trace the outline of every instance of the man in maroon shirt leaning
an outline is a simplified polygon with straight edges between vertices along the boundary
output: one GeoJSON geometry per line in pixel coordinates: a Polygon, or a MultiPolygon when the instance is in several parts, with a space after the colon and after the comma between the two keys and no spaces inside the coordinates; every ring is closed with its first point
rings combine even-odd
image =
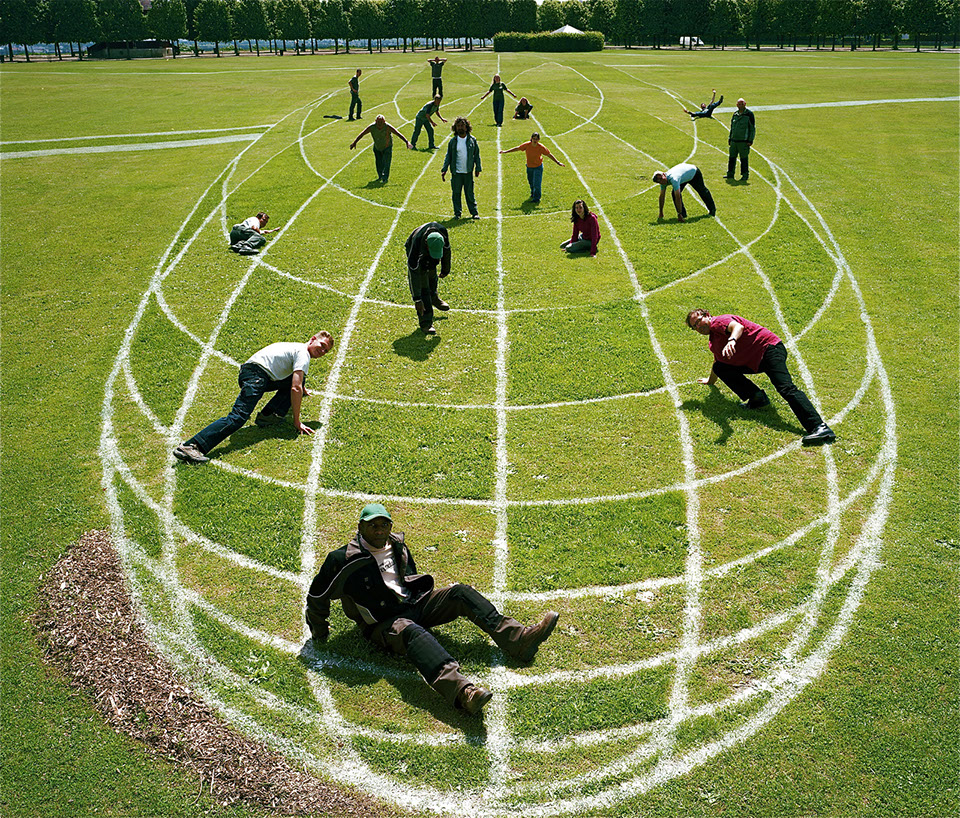
{"type": "Polygon", "coordinates": [[[787,350],[781,340],[771,331],[742,317],[728,314],[714,317],[706,310],[697,308],[689,312],[686,319],[688,327],[709,337],[709,347],[715,358],[710,377],[698,379],[701,384],[714,385],[719,377],[751,410],[769,405],[768,396],[746,377],[746,373],[766,373],[777,391],[786,401],[806,431],[802,441],[805,446],[833,443],[837,437],[813,406],[805,393],[794,384],[786,365],[787,350]]]}

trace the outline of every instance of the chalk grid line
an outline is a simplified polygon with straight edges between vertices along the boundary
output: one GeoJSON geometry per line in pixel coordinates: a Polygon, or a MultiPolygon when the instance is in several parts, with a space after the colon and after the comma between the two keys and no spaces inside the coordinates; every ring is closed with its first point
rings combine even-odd
{"type": "MultiPolygon", "coordinates": [[[[885,518],[886,511],[885,508],[881,508],[882,504],[880,503],[881,497],[889,495],[889,490],[892,483],[892,475],[895,452],[895,421],[893,418],[892,412],[888,412],[887,419],[887,445],[875,464],[872,471],[877,472],[882,471],[881,484],[881,489],[878,495],[877,501],[874,505],[874,509],[867,522],[870,523],[871,531],[873,538],[869,544],[875,542],[877,548],[879,548],[879,536],[882,531],[882,523],[885,518]],[[894,441],[892,447],[889,444],[890,439],[894,441]]],[[[862,297],[859,292],[859,289],[856,285],[849,267],[846,267],[847,278],[849,279],[860,302],[861,308],[861,315],[868,330],[868,370],[872,370],[876,374],[881,385],[881,390],[884,396],[885,400],[889,397],[889,385],[886,381],[886,377],[881,364],[873,342],[872,331],[869,325],[869,319],[866,314],[865,307],[863,303],[862,297]]],[[[502,189],[502,166],[498,164],[498,234],[498,273],[500,278],[501,294],[502,296],[502,276],[503,272],[502,267],[502,218],[499,214],[501,201],[502,189]]],[[[834,249],[837,255],[836,257],[842,259],[842,255],[837,244],[830,233],[828,228],[820,215],[813,206],[806,198],[793,182],[787,177],[790,184],[812,210],[824,231],[829,238],[831,245],[834,249]]],[[[557,807],[557,812],[567,812],[573,809],[578,809],[581,807],[576,805],[575,798],[559,804],[554,804],[543,807],[539,806],[535,808],[536,812],[524,813],[527,814],[557,814],[549,811],[557,807]],[[546,812],[540,812],[541,809],[546,809],[546,812]]],[[[837,492],[832,492],[832,498],[828,504],[828,519],[820,524],[826,524],[832,528],[833,526],[831,520],[836,517],[838,507],[844,505],[842,502],[838,502],[838,498],[835,496],[837,492]]],[[[866,549],[854,547],[848,555],[846,560],[849,565],[859,565],[860,569],[858,577],[863,577],[864,572],[862,567],[865,563],[865,559],[860,559],[859,562],[855,559],[856,555],[861,551],[866,549]]],[[[503,326],[503,345],[500,344],[498,335],[498,358],[499,356],[499,350],[503,349],[505,357],[506,345],[506,311],[502,310],[502,298],[498,304],[498,316],[502,316],[503,326]]],[[[163,567],[170,569],[174,569],[172,577],[165,571],[160,568],[159,574],[164,577],[168,583],[171,579],[175,584],[179,585],[176,575],[175,567],[171,561],[165,559],[163,567]]],[[[128,386],[133,379],[127,361],[128,355],[122,358],[118,355],[118,362],[121,362],[121,370],[127,380],[128,386]]],[[[111,499],[111,511],[117,512],[113,515],[115,519],[119,516],[120,520],[119,525],[119,530],[122,535],[122,512],[119,507],[119,503],[114,495],[111,499]],[[116,506],[114,510],[113,505],[116,506]]],[[[503,422],[503,434],[502,438],[504,442],[504,458],[505,456],[505,444],[506,422],[505,389],[504,385],[504,400],[501,402],[498,394],[498,410],[502,406],[503,422]]],[[[196,646],[196,642],[195,635],[187,631],[188,632],[179,634],[179,638],[184,639],[183,644],[190,646],[191,648],[196,646]]],[[[669,735],[676,720],[673,716],[667,725],[660,725],[657,729],[664,735],[669,735]]],[[[335,389],[328,388],[325,395],[325,399],[328,405],[332,407],[332,401],[338,397],[335,393],[335,389]]],[[[109,483],[112,488],[113,482],[113,477],[114,465],[108,465],[105,459],[105,484],[107,481],[107,473],[110,472],[110,478],[109,483]]],[[[215,335],[205,346],[204,354],[208,357],[213,353],[213,346],[215,342],[215,335]]],[[[109,404],[105,400],[105,418],[104,429],[107,434],[108,425],[106,415],[109,414],[109,419],[112,419],[112,407],[108,414],[107,410],[109,404]]],[[[431,789],[417,788],[417,792],[424,795],[428,794],[433,798],[433,793],[431,789]]],[[[533,684],[538,683],[536,677],[530,677],[525,677],[524,683],[529,684],[533,684]],[[526,682],[526,678],[531,680],[526,682]]],[[[111,456],[111,462],[115,464],[119,459],[119,452],[115,450],[111,456]]],[[[635,778],[630,782],[625,783],[633,787],[638,786],[639,778],[635,778]]],[[[196,598],[195,592],[187,592],[187,596],[193,595],[187,601],[194,602],[196,598]]],[[[338,717],[332,711],[327,718],[337,722],[338,717]]],[[[165,510],[169,517],[166,518],[172,522],[172,507],[165,510]]],[[[134,396],[134,400],[139,406],[141,401],[137,401],[136,396],[138,393],[134,388],[131,392],[134,396]]],[[[829,250],[821,237],[817,234],[828,253],[833,257],[833,253],[829,250]]],[[[612,226],[608,221],[608,229],[610,229],[611,235],[616,236],[612,226]]],[[[161,262],[158,268],[162,267],[162,265],[170,251],[168,250],[161,262]]],[[[826,658],[829,654],[829,650],[821,657],[825,665],[826,658]]],[[[477,814],[494,814],[488,813],[481,803],[480,807],[484,811],[477,814]]],[[[385,782],[389,791],[394,785],[390,782],[385,782]]],[[[629,264],[629,259],[625,258],[628,269],[632,272],[632,268],[629,264]]],[[[702,649],[705,646],[699,645],[693,645],[696,650],[702,649]]],[[[171,243],[171,250],[179,237],[179,231],[172,245],[171,243]]],[[[219,205],[221,211],[225,204],[225,198],[219,205]]],[[[317,700],[325,698],[321,690],[317,700]]],[[[600,802],[595,801],[591,801],[589,805],[595,806],[600,802]]],[[[776,714],[778,708],[770,712],[770,717],[776,714]]],[[[249,722],[249,718],[243,719],[242,714],[238,714],[241,721],[245,720],[249,722]]],[[[362,299],[355,300],[355,308],[357,307],[362,299]]],[[[779,181],[777,185],[778,195],[778,204],[780,199],[779,190],[779,181]]],[[[256,267],[256,263],[253,263],[247,277],[252,270],[256,267]]],[[[132,339],[133,324],[128,335],[132,339]]],[[[837,641],[842,637],[842,633],[834,637],[837,641]]],[[[839,624],[839,618],[838,623],[834,627],[832,634],[836,631],[839,624]]],[[[865,493],[867,489],[865,483],[861,487],[865,493]]],[[[167,271],[172,270],[173,266],[178,263],[179,258],[167,271]]],[[[865,585],[866,579],[861,579],[861,586],[865,585]]],[[[239,157],[232,164],[234,170],[239,157]]],[[[850,610],[850,616],[852,616],[852,611],[856,609],[854,605],[850,610]]],[[[618,792],[623,790],[624,785],[620,785],[618,792]]],[[[175,526],[169,526],[172,535],[174,527],[175,526]]],[[[504,364],[503,373],[505,378],[506,369],[504,364]]],[[[503,507],[504,515],[506,512],[506,503],[503,507]]],[[[498,431],[498,446],[501,436],[498,431]]],[[[505,498],[505,477],[504,479],[504,500],[505,498]]],[[[803,685],[800,685],[796,692],[799,692],[803,685]]],[[[182,257],[182,253],[186,251],[186,246],[179,256],[182,257]]],[[[817,670],[817,674],[822,670],[822,666],[817,670]]],[[[361,759],[360,763],[361,767],[365,767],[361,759]]],[[[113,375],[110,382],[112,390],[113,375]]],[[[205,603],[211,610],[213,606],[209,606],[209,603],[205,603]]],[[[625,257],[626,255],[621,249],[621,254],[625,257]]],[[[182,529],[177,529],[178,533],[182,533],[182,529]]],[[[407,801],[407,797],[403,797],[402,801],[407,801]]],[[[487,795],[493,795],[492,791],[487,793],[487,795]]],[[[204,200],[202,197],[197,206],[204,200]]],[[[775,173],[780,169],[775,167],[775,173]]],[[[498,366],[498,380],[500,370],[498,366]]],[[[499,538],[499,524],[498,526],[498,540],[499,538]]],[[[595,740],[602,741],[602,737],[595,740]]],[[[763,272],[758,269],[758,274],[763,272]]],[[[245,283],[246,277],[241,283],[245,283]]],[[[187,611],[186,606],[182,610],[187,611]]],[[[447,801],[443,797],[442,802],[447,801]]],[[[226,179],[224,179],[224,186],[226,183],[226,179]]],[[[315,451],[317,444],[315,440],[315,451]]],[[[889,404],[892,406],[892,399],[889,404]]],[[[380,249],[382,255],[383,248],[380,249]]],[[[696,488],[692,489],[695,493],[696,488]]],[[[867,525],[864,530],[866,533],[867,525]]],[[[385,240],[384,246],[387,246],[385,240]]],[[[499,428],[499,419],[498,421],[498,430],[499,428]]],[[[305,524],[305,530],[308,528],[305,524]]],[[[237,623],[239,626],[243,623],[237,623]]],[[[742,740],[741,737],[736,740],[742,740]]],[[[864,379],[867,380],[866,374],[864,379]]],[[[144,402],[143,406],[147,406],[144,402]]],[[[329,763],[328,759],[325,763],[329,763]]],[[[135,320],[140,320],[139,317],[135,320]]],[[[142,412],[144,407],[141,407],[142,412]]],[[[107,494],[110,494],[109,489],[107,494]]],[[[662,770],[660,774],[662,777],[662,770]]],[[[410,194],[408,194],[408,200],[410,194]]],[[[639,289],[636,291],[639,293],[639,289]]],[[[500,462],[498,457],[498,463],[500,462]]],[[[872,484],[872,480],[869,482],[872,484]]],[[[208,611],[212,613],[212,610],[208,611]]],[[[691,464],[692,466],[692,457],[691,464]]],[[[505,544],[505,535],[504,542],[505,544]]],[[[652,327],[651,332],[652,335],[652,327]]],[[[112,393],[111,398],[112,401],[112,393]]]]}

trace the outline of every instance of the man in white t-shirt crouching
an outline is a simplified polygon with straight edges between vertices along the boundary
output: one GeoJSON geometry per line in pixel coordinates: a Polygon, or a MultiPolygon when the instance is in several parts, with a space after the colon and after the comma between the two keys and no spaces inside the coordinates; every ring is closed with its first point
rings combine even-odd
{"type": "Polygon", "coordinates": [[[256,353],[241,366],[238,377],[240,392],[229,415],[215,421],[174,450],[174,457],[188,463],[203,463],[209,460],[207,454],[218,444],[243,426],[264,394],[268,392],[277,392],[257,416],[255,423],[261,427],[271,426],[281,421],[292,407],[294,427],[301,433],[313,434],[314,430],[301,421],[300,411],[302,398],[309,394],[304,385],[311,359],[322,357],[333,348],[333,337],[328,331],[321,331],[304,343],[280,342],[269,345],[256,353]]]}

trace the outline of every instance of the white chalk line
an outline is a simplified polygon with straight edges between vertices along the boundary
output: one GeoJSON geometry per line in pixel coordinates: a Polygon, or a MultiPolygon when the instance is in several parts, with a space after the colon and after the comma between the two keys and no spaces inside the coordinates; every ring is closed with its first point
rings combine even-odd
{"type": "Polygon", "coordinates": [[[558,143],[558,148],[592,200],[626,269],[647,330],[652,349],[659,363],[663,379],[674,406],[677,419],[686,484],[682,492],[686,495],[685,513],[688,543],[684,586],[686,593],[683,628],[681,639],[683,648],[678,657],[668,704],[671,715],[670,724],[655,734],[649,747],[649,752],[667,752],[672,745],[681,714],[687,703],[687,679],[692,666],[691,654],[699,640],[699,597],[702,580],[702,558],[699,541],[699,498],[697,492],[688,485],[695,477],[692,439],[687,419],[682,410],[679,390],[673,378],[670,364],[660,345],[650,317],[644,294],[631,261],[619,240],[617,232],[596,195],[566,151],[558,143]]]}
{"type": "Polygon", "coordinates": [[[204,139],[182,140],[174,140],[159,142],[145,142],[126,144],[90,146],[67,148],[55,148],[20,151],[12,151],[0,152],[0,160],[6,160],[63,155],[98,154],[121,152],[137,152],[179,148],[202,147],[213,145],[257,141],[263,134],[237,134],[204,139]]]}
{"type": "MultiPolygon", "coordinates": [[[[334,400],[328,396],[323,399],[320,412],[321,427],[314,436],[309,477],[305,496],[301,543],[301,582],[304,601],[315,571],[315,554],[317,535],[316,500],[334,400]]],[[[410,187],[403,205],[397,210],[393,222],[368,270],[344,327],[334,360],[327,378],[327,394],[335,394],[363,302],[362,298],[371,284],[381,258],[393,236],[404,210],[418,184],[439,154],[431,155],[410,187]]],[[[348,756],[354,756],[352,766],[361,768],[367,778],[374,773],[356,753],[348,733],[342,729],[344,722],[338,711],[326,679],[319,674],[311,674],[310,687],[322,711],[318,722],[326,728],[328,735],[341,737],[348,756]]],[[[305,621],[303,627],[304,638],[311,638],[305,621]]]]}
{"type": "MultiPolygon", "coordinates": [[[[510,470],[507,442],[507,388],[508,382],[507,359],[509,352],[508,323],[505,309],[505,273],[503,255],[503,224],[502,217],[503,171],[501,128],[497,128],[495,146],[497,162],[497,188],[495,206],[496,219],[497,325],[495,370],[496,374],[496,391],[495,406],[496,422],[494,511],[496,522],[495,536],[492,543],[494,556],[491,602],[502,610],[507,580],[509,557],[507,489],[510,470]]],[[[488,706],[484,721],[487,732],[486,736],[489,761],[488,785],[484,796],[500,802],[506,791],[507,781],[511,778],[510,751],[512,737],[508,723],[506,696],[500,695],[506,688],[500,650],[491,650],[493,660],[488,682],[496,697],[488,706]]]]}
{"type": "Polygon", "coordinates": [[[225,133],[233,131],[250,130],[265,130],[271,128],[271,124],[241,126],[225,128],[213,128],[193,130],[182,130],[170,131],[96,135],[35,139],[0,141],[0,146],[22,144],[37,144],[57,142],[82,141],[109,139],[133,139],[145,137],[154,137],[211,133],[225,133]]]}

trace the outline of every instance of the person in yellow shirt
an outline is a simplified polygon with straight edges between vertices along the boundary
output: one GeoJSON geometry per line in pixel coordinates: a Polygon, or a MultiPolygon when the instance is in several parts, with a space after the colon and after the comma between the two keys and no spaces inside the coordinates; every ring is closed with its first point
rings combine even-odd
{"type": "Polygon", "coordinates": [[[553,160],[559,167],[564,167],[563,163],[559,162],[551,153],[547,147],[541,143],[539,133],[533,132],[530,140],[522,144],[506,150],[501,150],[499,154],[505,154],[523,150],[526,155],[526,170],[531,193],[530,201],[535,204],[540,202],[541,195],[543,168],[543,157],[546,156],[553,160]]]}

